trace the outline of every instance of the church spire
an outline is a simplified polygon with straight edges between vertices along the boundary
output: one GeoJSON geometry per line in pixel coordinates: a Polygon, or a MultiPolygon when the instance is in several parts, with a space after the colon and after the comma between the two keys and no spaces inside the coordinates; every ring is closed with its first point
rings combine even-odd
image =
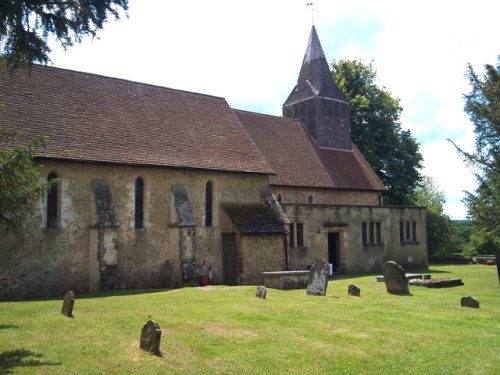
{"type": "Polygon", "coordinates": [[[349,104],[343,92],[336,86],[331,75],[330,69],[314,26],[312,27],[297,83],[287,99],[283,106],[283,116],[300,119],[306,127],[319,146],[347,150],[351,150],[349,104]]]}

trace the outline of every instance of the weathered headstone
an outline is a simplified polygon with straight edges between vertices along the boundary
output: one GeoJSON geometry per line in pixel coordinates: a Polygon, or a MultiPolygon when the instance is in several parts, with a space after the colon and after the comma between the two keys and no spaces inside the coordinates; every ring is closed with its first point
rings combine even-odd
{"type": "Polygon", "coordinates": [[[307,295],[311,295],[324,296],[326,295],[329,276],[329,269],[328,264],[325,259],[318,259],[311,265],[307,288],[307,295]]]}
{"type": "Polygon", "coordinates": [[[190,282],[197,282],[198,280],[198,267],[196,263],[194,261],[190,260],[183,260],[181,264],[183,277],[183,282],[187,283],[190,282]]]}
{"type": "Polygon", "coordinates": [[[466,297],[462,297],[461,300],[461,305],[462,307],[479,308],[480,306],[480,304],[478,300],[470,296],[466,297]]]}
{"type": "Polygon", "coordinates": [[[73,317],[72,313],[74,305],[75,297],[74,293],[73,291],[69,291],[65,293],[62,306],[61,313],[62,314],[68,317],[73,317]]]}
{"type": "Polygon", "coordinates": [[[395,294],[409,294],[409,290],[408,281],[406,277],[404,269],[400,265],[393,261],[387,261],[382,267],[382,271],[386,287],[388,293],[395,294]]]}
{"type": "Polygon", "coordinates": [[[348,286],[348,295],[355,296],[360,296],[360,288],[357,286],[353,284],[352,284],[348,286]]]}
{"type": "Polygon", "coordinates": [[[149,320],[143,327],[141,331],[140,346],[141,349],[155,355],[160,355],[160,351],[161,331],[160,326],[153,320],[149,320]]]}
{"type": "Polygon", "coordinates": [[[500,284],[500,248],[497,248],[495,256],[496,263],[498,276],[499,282],[500,284]]]}
{"type": "Polygon", "coordinates": [[[256,290],[256,297],[263,299],[266,299],[267,293],[267,291],[265,287],[259,286],[256,290]]]}

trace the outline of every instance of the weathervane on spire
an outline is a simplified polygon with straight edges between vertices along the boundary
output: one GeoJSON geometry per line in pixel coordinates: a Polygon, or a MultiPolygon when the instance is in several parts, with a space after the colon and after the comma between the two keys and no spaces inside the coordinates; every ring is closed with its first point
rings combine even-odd
{"type": "Polygon", "coordinates": [[[308,1],[307,6],[311,8],[312,26],[313,25],[314,27],[314,6],[313,2],[309,2],[308,1]]]}

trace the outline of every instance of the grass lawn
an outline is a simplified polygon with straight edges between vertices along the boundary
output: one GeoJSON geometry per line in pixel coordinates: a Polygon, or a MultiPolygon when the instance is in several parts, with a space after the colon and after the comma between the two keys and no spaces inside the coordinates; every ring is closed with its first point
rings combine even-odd
{"type": "Polygon", "coordinates": [[[122,291],[75,297],[74,318],[67,318],[60,314],[63,299],[0,303],[0,374],[215,374],[500,374],[500,288],[495,266],[477,265],[432,265],[429,270],[433,277],[461,277],[465,286],[437,290],[410,286],[410,297],[386,294],[384,283],[375,282],[375,275],[339,278],[329,281],[327,297],[305,296],[305,290],[284,291],[269,289],[267,301],[255,297],[255,287],[226,287],[186,288],[168,291],[122,291]],[[150,317],[158,322],[162,330],[161,357],[151,355],[139,350],[140,330],[150,317]],[[460,297],[470,295],[480,300],[480,309],[460,308],[460,297]],[[347,286],[353,283],[361,287],[361,297],[347,296],[347,286]]]}

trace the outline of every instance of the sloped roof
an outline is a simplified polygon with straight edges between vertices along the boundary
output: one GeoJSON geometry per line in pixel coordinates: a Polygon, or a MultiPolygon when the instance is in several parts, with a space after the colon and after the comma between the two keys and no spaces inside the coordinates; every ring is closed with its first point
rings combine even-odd
{"type": "Polygon", "coordinates": [[[322,148],[317,147],[312,139],[298,120],[237,110],[233,110],[266,158],[277,175],[270,176],[270,184],[277,185],[300,187],[329,188],[355,189],[366,190],[384,190],[385,188],[379,178],[368,164],[356,146],[352,146],[352,151],[347,151],[322,148]]]}
{"type": "Polygon", "coordinates": [[[285,106],[314,97],[322,97],[347,102],[347,99],[342,91],[337,87],[332,78],[329,66],[320,43],[315,27],[312,26],[310,35],[297,83],[284,104],[285,106]]]}
{"type": "Polygon", "coordinates": [[[238,110],[233,110],[254,141],[266,157],[270,165],[277,174],[270,177],[270,183],[276,185],[286,185],[308,187],[335,188],[330,176],[324,167],[320,158],[317,153],[313,144],[299,121],[294,119],[266,115],[238,110]]]}
{"type": "Polygon", "coordinates": [[[34,136],[48,135],[48,143],[40,153],[39,157],[84,161],[191,168],[269,174],[273,172],[266,160],[238,120],[226,101],[222,98],[74,71],[34,65],[30,77],[26,71],[18,71],[11,75],[0,68],[0,102],[5,103],[5,111],[0,114],[0,123],[9,128],[27,130],[34,136]]]}
{"type": "Polygon", "coordinates": [[[286,232],[284,225],[275,218],[271,210],[263,204],[249,204],[245,205],[241,204],[237,204],[233,205],[223,205],[223,208],[232,221],[238,228],[242,235],[282,234],[286,232]]]}

